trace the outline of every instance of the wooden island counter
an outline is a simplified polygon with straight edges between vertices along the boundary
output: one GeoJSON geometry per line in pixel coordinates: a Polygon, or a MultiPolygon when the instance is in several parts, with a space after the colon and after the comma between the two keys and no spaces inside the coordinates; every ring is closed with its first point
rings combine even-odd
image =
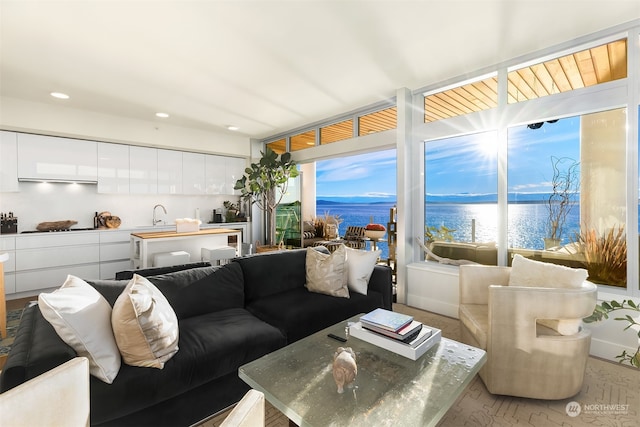
{"type": "Polygon", "coordinates": [[[155,254],[183,251],[190,254],[190,262],[197,262],[201,260],[201,249],[231,246],[236,247],[236,256],[242,256],[242,231],[237,229],[225,229],[215,228],[189,232],[164,231],[131,233],[131,260],[133,269],[137,269],[153,267],[153,258],[155,254]]]}

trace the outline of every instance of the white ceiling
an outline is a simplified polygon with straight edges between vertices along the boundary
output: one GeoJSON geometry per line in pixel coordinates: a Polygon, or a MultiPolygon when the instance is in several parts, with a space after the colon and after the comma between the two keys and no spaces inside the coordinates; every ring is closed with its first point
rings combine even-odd
{"type": "Polygon", "coordinates": [[[262,138],[390,98],[402,87],[416,89],[626,22],[640,18],[640,0],[511,0],[493,1],[475,0],[371,1],[357,0],[311,1],[230,0],[224,1],[120,1],[110,0],[60,1],[0,0],[0,96],[45,103],[50,103],[151,121],[157,111],[169,112],[171,124],[218,131],[235,124],[243,135],[262,138]],[[49,96],[53,90],[68,93],[72,98],[63,102],[49,96]]]}

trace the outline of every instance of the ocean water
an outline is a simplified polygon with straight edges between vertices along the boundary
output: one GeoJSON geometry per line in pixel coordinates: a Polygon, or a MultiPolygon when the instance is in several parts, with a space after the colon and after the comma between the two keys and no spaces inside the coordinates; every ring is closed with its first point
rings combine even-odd
{"type": "MultiPolygon", "coordinates": [[[[365,203],[332,203],[328,204],[318,204],[316,208],[316,217],[322,217],[326,214],[331,215],[338,215],[342,221],[339,226],[339,234],[343,235],[348,226],[365,226],[370,223],[376,223],[381,224],[387,227],[387,224],[390,220],[390,209],[396,204],[390,203],[375,203],[371,204],[365,203]]],[[[378,249],[382,250],[381,259],[388,259],[388,246],[386,241],[377,243],[378,249]]]]}
{"type": "MultiPolygon", "coordinates": [[[[495,242],[497,238],[497,205],[478,203],[467,204],[459,203],[425,203],[425,226],[445,226],[456,231],[452,232],[454,240],[465,242],[495,242]]],[[[544,249],[544,238],[546,234],[547,211],[544,203],[513,203],[508,205],[508,247],[513,248],[544,249]]],[[[316,215],[320,218],[326,213],[339,216],[343,220],[338,230],[342,235],[348,226],[364,226],[371,222],[387,225],[389,221],[389,212],[394,203],[330,203],[332,204],[317,204],[316,215]]],[[[570,212],[565,223],[561,244],[568,244],[575,240],[576,235],[580,230],[580,220],[579,205],[575,205],[570,212]]],[[[388,258],[387,242],[377,244],[382,251],[382,258],[388,258]]]]}
{"type": "MultiPolygon", "coordinates": [[[[426,216],[425,225],[439,227],[443,225],[454,230],[453,234],[454,240],[465,242],[495,242],[497,238],[497,204],[426,204],[425,208],[426,216]]],[[[522,204],[508,204],[508,247],[513,248],[544,249],[544,243],[543,239],[546,235],[546,225],[548,221],[548,214],[544,203],[526,203],[522,204]]],[[[579,206],[575,205],[568,214],[562,235],[562,244],[570,243],[579,231],[579,206]]]]}

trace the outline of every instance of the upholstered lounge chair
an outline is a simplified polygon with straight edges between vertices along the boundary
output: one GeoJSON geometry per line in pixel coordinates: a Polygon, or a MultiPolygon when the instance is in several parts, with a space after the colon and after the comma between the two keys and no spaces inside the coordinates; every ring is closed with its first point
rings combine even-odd
{"type": "Polygon", "coordinates": [[[264,394],[256,390],[250,389],[220,425],[220,427],[260,427],[265,425],[265,401],[264,394]]]}
{"type": "Polygon", "coordinates": [[[24,427],[65,426],[74,427],[89,426],[90,419],[89,382],[89,366],[88,359],[83,357],[77,357],[0,395],[0,426],[24,427]]]}
{"type": "Polygon", "coordinates": [[[359,226],[347,226],[342,242],[347,246],[354,249],[362,249],[366,248],[365,233],[365,227],[359,226]]]}
{"type": "Polygon", "coordinates": [[[597,289],[594,284],[582,280],[576,288],[552,288],[553,284],[541,282],[538,287],[509,285],[511,268],[479,265],[462,265],[459,271],[460,299],[459,312],[463,343],[487,350],[487,361],[479,373],[489,392],[494,394],[553,400],[571,397],[578,393],[581,389],[590,347],[591,332],[581,326],[581,319],[593,313],[596,302],[597,289]],[[542,321],[568,335],[562,335],[555,330],[541,324],[539,319],[564,319],[560,321],[542,321]]]}

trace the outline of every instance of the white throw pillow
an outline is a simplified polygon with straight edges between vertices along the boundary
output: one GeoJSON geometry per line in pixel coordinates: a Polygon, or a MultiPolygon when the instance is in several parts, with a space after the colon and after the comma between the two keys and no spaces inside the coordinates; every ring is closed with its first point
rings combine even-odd
{"type": "Polygon", "coordinates": [[[365,295],[367,295],[368,283],[378,259],[381,254],[382,250],[370,251],[359,250],[346,247],[346,256],[348,276],[348,290],[365,295]]]}
{"type": "Polygon", "coordinates": [[[518,254],[513,258],[509,281],[509,286],[549,287],[560,288],[580,288],[586,279],[588,274],[585,269],[579,269],[543,262],[528,259],[518,254]]]}
{"type": "Polygon", "coordinates": [[[104,297],[94,288],[83,280],[69,274],[62,287],[50,293],[41,293],[38,297],[38,306],[43,316],[53,327],[62,340],[74,349],[79,356],[87,357],[90,365],[90,373],[104,382],[111,384],[118,374],[121,364],[121,359],[111,326],[111,307],[104,297]]]}
{"type": "Polygon", "coordinates": [[[149,281],[143,277],[135,274],[115,303],[111,320],[116,342],[125,363],[129,365],[162,369],[164,365],[178,350],[178,342],[179,334],[177,317],[173,309],[162,293],[149,281]]]}
{"type": "Polygon", "coordinates": [[[561,335],[572,335],[578,333],[582,324],[582,319],[538,319],[537,323],[552,329],[559,333],[561,335]]]}
{"type": "Polygon", "coordinates": [[[329,254],[322,253],[310,247],[307,248],[306,261],[306,286],[309,291],[339,297],[349,298],[349,292],[347,284],[347,277],[346,254],[345,246],[341,244],[333,253],[329,254]]]}

